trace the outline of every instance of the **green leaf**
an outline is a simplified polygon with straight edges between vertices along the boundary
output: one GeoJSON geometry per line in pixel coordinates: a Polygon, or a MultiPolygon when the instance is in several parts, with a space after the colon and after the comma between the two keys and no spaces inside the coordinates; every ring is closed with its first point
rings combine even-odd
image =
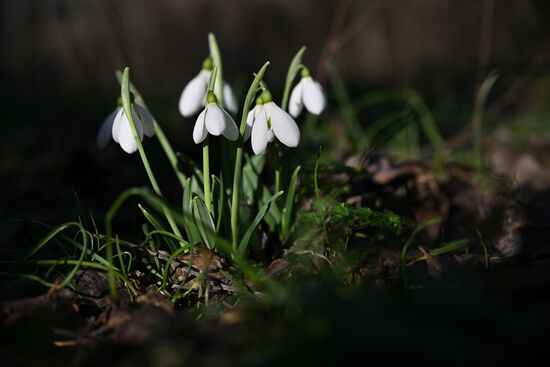
{"type": "MultiPolygon", "coordinates": [[[[151,225],[157,230],[161,230],[165,231],[166,230],[162,224],[160,222],[153,214],[148,211],[140,204],[138,204],[138,207],[141,211],[144,216],[151,225]]],[[[168,238],[164,237],[163,238],[170,249],[173,251],[177,248],[172,241],[168,240],[168,238]]]]}
{"type": "MultiPolygon", "coordinates": [[[[275,231],[277,227],[281,221],[281,211],[276,202],[271,204],[268,211],[264,218],[264,220],[268,225],[271,231],[275,231]]],[[[262,189],[262,195],[260,201],[260,205],[264,206],[269,201],[272,196],[271,192],[267,187],[263,186],[262,189]]]]}
{"type": "Polygon", "coordinates": [[[238,252],[238,259],[242,259],[246,252],[250,238],[253,232],[266,214],[271,204],[275,202],[285,191],[280,191],[275,194],[266,202],[264,204],[251,224],[245,233],[239,245],[238,252]]]}
{"type": "Polygon", "coordinates": [[[432,250],[429,252],[431,256],[438,256],[443,254],[461,249],[469,246],[470,243],[468,239],[460,239],[458,240],[450,241],[442,244],[441,246],[437,248],[432,250]]]}
{"type": "Polygon", "coordinates": [[[195,197],[193,200],[193,210],[195,221],[203,241],[209,249],[213,249],[215,244],[216,240],[215,226],[212,218],[202,199],[195,197]]]}
{"type": "Polygon", "coordinates": [[[75,227],[81,229],[82,225],[78,222],[66,222],[54,228],[45,236],[41,239],[37,245],[36,245],[26,254],[25,259],[27,259],[31,257],[60,233],[64,231],[64,230],[68,228],[75,227]]]}
{"type": "Polygon", "coordinates": [[[283,211],[281,227],[281,235],[284,236],[287,234],[290,229],[291,225],[290,224],[293,218],[293,205],[294,205],[296,189],[298,180],[298,176],[301,166],[297,166],[291,177],[286,197],[285,207],[284,207],[283,211]]]}
{"type": "Polygon", "coordinates": [[[221,173],[219,179],[216,175],[212,175],[212,197],[214,197],[214,189],[217,182],[219,189],[217,190],[218,196],[217,205],[216,228],[216,233],[218,233],[220,229],[221,223],[223,217],[225,198],[225,191],[223,179],[223,175],[222,177],[221,173]]]}
{"type": "Polygon", "coordinates": [[[250,206],[254,203],[259,183],[259,178],[261,175],[265,166],[265,160],[266,162],[265,154],[260,155],[255,155],[251,157],[247,156],[245,158],[246,162],[243,168],[243,175],[242,184],[243,192],[245,199],[247,205],[250,206]]]}
{"type": "Polygon", "coordinates": [[[188,238],[191,243],[197,243],[201,241],[201,236],[199,231],[196,225],[194,220],[193,215],[192,187],[191,178],[187,178],[185,186],[183,191],[183,195],[182,206],[183,214],[184,228],[187,234],[188,238]]]}
{"type": "Polygon", "coordinates": [[[404,97],[408,104],[415,110],[418,115],[418,119],[426,135],[432,144],[435,148],[439,148],[443,145],[444,141],[433,115],[427,106],[423,99],[417,92],[412,90],[409,90],[404,92],[404,97]]]}

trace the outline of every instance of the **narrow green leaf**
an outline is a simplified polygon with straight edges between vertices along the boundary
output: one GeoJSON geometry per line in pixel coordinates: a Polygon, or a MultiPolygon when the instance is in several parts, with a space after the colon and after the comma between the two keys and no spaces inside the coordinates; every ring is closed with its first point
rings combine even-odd
{"type": "Polygon", "coordinates": [[[253,232],[266,214],[271,204],[281,196],[285,191],[280,191],[275,194],[264,204],[251,224],[245,233],[239,245],[238,252],[238,259],[242,259],[246,252],[250,238],[253,232]]]}
{"type": "Polygon", "coordinates": [[[291,226],[291,222],[293,218],[293,205],[294,205],[296,189],[298,180],[298,176],[301,166],[297,166],[291,177],[287,193],[286,198],[285,206],[283,210],[281,228],[281,235],[284,236],[287,234],[291,226]]]}
{"type": "Polygon", "coordinates": [[[251,157],[245,156],[246,161],[243,170],[243,175],[242,184],[243,192],[246,204],[250,206],[254,203],[259,183],[259,178],[261,175],[265,166],[266,159],[266,155],[255,155],[251,157]]]}
{"type": "Polygon", "coordinates": [[[225,189],[223,179],[223,175],[222,177],[221,173],[219,179],[216,175],[212,175],[213,189],[213,198],[214,196],[214,187],[217,182],[218,186],[218,191],[217,189],[218,194],[217,203],[218,203],[217,207],[216,226],[216,233],[219,233],[224,211],[225,207],[224,205],[225,201],[225,189]]]}
{"type": "MultiPolygon", "coordinates": [[[[141,204],[138,204],[138,207],[141,211],[144,216],[151,225],[157,230],[166,230],[165,228],[155,216],[144,208],[141,204]]],[[[165,241],[168,247],[173,251],[177,248],[172,241],[168,240],[167,238],[163,238],[165,241]]]]}
{"type": "Polygon", "coordinates": [[[239,245],[238,256],[239,260],[243,258],[245,253],[248,246],[248,243],[252,234],[267,212],[270,205],[282,195],[285,191],[280,191],[273,195],[262,207],[252,222],[246,231],[239,245]]]}
{"type": "MultiPolygon", "coordinates": [[[[269,225],[271,231],[275,231],[277,227],[281,222],[282,215],[281,214],[281,210],[275,202],[270,205],[267,213],[264,218],[265,222],[269,225]]],[[[271,192],[266,186],[262,186],[262,192],[260,200],[260,205],[265,205],[269,201],[273,194],[271,192]]]]}
{"type": "Polygon", "coordinates": [[[81,228],[81,224],[78,222],[66,222],[54,228],[45,236],[26,254],[25,258],[29,258],[37,252],[54,238],[60,233],[64,231],[65,229],[73,227],[81,228]]]}
{"type": "Polygon", "coordinates": [[[215,226],[213,220],[202,199],[195,197],[193,200],[193,211],[196,224],[201,235],[203,241],[209,249],[213,249],[215,245],[216,239],[215,226]]]}
{"type": "Polygon", "coordinates": [[[431,256],[438,256],[443,254],[461,249],[469,246],[470,243],[468,239],[460,239],[458,240],[450,241],[442,244],[441,246],[437,248],[432,250],[429,252],[431,256]]]}
{"type": "Polygon", "coordinates": [[[192,186],[191,179],[189,177],[186,181],[183,192],[183,196],[182,205],[184,226],[189,242],[193,243],[197,243],[201,241],[200,233],[196,225],[193,216],[192,186]]]}
{"type": "Polygon", "coordinates": [[[404,94],[406,100],[409,104],[416,112],[418,115],[418,119],[426,135],[430,141],[432,145],[436,148],[440,148],[443,144],[444,140],[440,132],[434,117],[426,104],[424,100],[417,92],[412,90],[407,90],[404,94]]]}

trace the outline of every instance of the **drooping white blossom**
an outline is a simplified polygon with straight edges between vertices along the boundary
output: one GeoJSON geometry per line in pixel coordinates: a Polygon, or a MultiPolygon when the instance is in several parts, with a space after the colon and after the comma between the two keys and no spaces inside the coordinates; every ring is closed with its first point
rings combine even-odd
{"type": "Polygon", "coordinates": [[[300,131],[294,119],[285,111],[275,104],[272,100],[271,95],[268,91],[264,91],[256,103],[256,106],[247,114],[247,127],[245,131],[245,140],[250,137],[253,151],[257,155],[262,154],[266,150],[268,143],[273,141],[275,137],[283,144],[289,147],[295,147],[299,144],[300,138],[300,131]]]}
{"type": "MultiPolygon", "coordinates": [[[[104,148],[107,144],[112,136],[113,140],[119,144],[124,151],[130,154],[134,153],[137,149],[137,144],[131,129],[130,123],[122,107],[117,107],[103,122],[98,133],[96,143],[99,148],[104,148]]],[[[143,135],[150,137],[155,136],[155,129],[153,119],[148,110],[136,103],[131,103],[131,107],[133,119],[140,140],[143,140],[143,135]]]]}
{"type": "Polygon", "coordinates": [[[208,94],[208,102],[196,120],[193,132],[193,139],[196,144],[200,144],[206,137],[208,133],[215,136],[223,135],[228,139],[234,141],[238,139],[239,133],[237,126],[232,118],[224,109],[219,107],[214,93],[210,92],[208,94]]]}
{"type": "Polygon", "coordinates": [[[291,93],[289,103],[289,111],[292,116],[296,117],[302,112],[304,105],[311,114],[318,115],[324,110],[326,104],[326,98],[322,86],[311,77],[307,68],[303,67],[302,72],[302,77],[299,83],[294,88],[291,93]]]}
{"type": "MultiPolygon", "coordinates": [[[[187,117],[194,115],[204,107],[208,90],[208,86],[212,71],[212,62],[208,57],[203,64],[203,68],[184,88],[179,100],[179,110],[182,116],[187,117]]],[[[236,98],[229,84],[224,80],[222,89],[224,106],[232,113],[236,113],[238,110],[236,98]]]]}

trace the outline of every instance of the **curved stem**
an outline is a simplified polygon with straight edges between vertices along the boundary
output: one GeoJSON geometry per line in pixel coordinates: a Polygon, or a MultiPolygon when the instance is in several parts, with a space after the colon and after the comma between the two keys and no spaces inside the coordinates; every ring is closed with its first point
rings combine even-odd
{"type": "Polygon", "coordinates": [[[178,159],[176,154],[157,121],[153,117],[154,126],[155,124],[156,134],[157,138],[161,145],[178,179],[182,188],[186,187],[185,186],[186,180],[186,176],[178,167],[178,159]]]}
{"type": "Polygon", "coordinates": [[[206,207],[210,213],[212,212],[211,189],[210,167],[209,166],[209,137],[207,136],[203,144],[203,172],[204,194],[204,198],[206,207]]]}
{"type": "MultiPolygon", "coordinates": [[[[182,188],[184,188],[186,183],[186,175],[179,169],[178,164],[178,157],[167,138],[160,125],[152,114],[151,114],[155,128],[155,134],[168,159],[171,166],[178,179],[182,188]]],[[[147,105],[139,92],[135,86],[130,82],[129,85],[130,90],[134,95],[137,102],[142,106],[147,109],[148,109],[147,105]]],[[[117,71],[116,74],[117,79],[122,83],[122,75],[120,71],[117,71]]]]}
{"type": "MultiPolygon", "coordinates": [[[[130,101],[129,78],[129,69],[127,66],[123,72],[121,84],[121,94],[124,112],[129,121],[132,132],[136,142],[141,159],[154,191],[159,197],[163,197],[162,193],[150,165],[146,154],[139,136],[133,119],[132,108],[130,101]]],[[[169,210],[163,206],[163,212],[171,228],[175,235],[182,237],[182,235],[178,227],[169,210]]]]}
{"type": "Polygon", "coordinates": [[[233,255],[237,255],[238,229],[238,220],[239,204],[240,182],[242,171],[243,143],[242,135],[238,140],[238,144],[236,152],[235,166],[233,184],[232,194],[231,211],[231,221],[232,243],[232,251],[233,255]]]}
{"type": "Polygon", "coordinates": [[[233,182],[231,208],[231,221],[232,243],[232,254],[235,259],[237,253],[238,237],[238,224],[239,200],[242,171],[243,147],[244,143],[243,139],[246,126],[246,121],[249,110],[253,100],[257,92],[264,74],[270,62],[266,62],[257,74],[250,87],[247,94],[243,108],[241,121],[239,138],[237,144],[233,182]]]}
{"type": "Polygon", "coordinates": [[[285,86],[281,102],[281,108],[286,111],[288,107],[289,96],[291,87],[292,87],[292,83],[298,72],[301,67],[301,63],[302,57],[307,47],[303,46],[299,50],[295,55],[290,63],[285,82],[285,86]]]}

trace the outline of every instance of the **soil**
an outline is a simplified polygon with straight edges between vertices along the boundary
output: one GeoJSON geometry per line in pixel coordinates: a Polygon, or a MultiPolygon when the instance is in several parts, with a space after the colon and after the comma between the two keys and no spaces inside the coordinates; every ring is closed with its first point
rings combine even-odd
{"type": "MultiPolygon", "coordinates": [[[[387,241],[352,239],[347,245],[356,260],[352,269],[330,269],[330,251],[314,252],[321,236],[278,253],[265,264],[265,275],[285,287],[279,294],[249,279],[237,285],[229,275],[234,271],[222,257],[205,250],[192,265],[184,255],[175,259],[170,272],[188,272],[187,288],[194,288],[199,273],[204,273],[211,291],[207,306],[203,294],[197,291],[190,301],[172,303],[168,297],[153,290],[152,282],[139,270],[130,275],[141,294],[132,300],[119,283],[119,298],[110,298],[106,273],[83,268],[67,287],[46,289],[32,280],[8,278],[2,280],[0,311],[0,365],[5,366],[182,366],[241,365],[245,366],[300,365],[399,364],[452,366],[475,365],[490,366],[518,361],[524,364],[538,360],[550,335],[550,165],[549,144],[536,148],[536,154],[514,151],[507,142],[496,139],[487,150],[491,173],[482,176],[460,165],[448,163],[438,172],[431,160],[396,163],[388,156],[367,154],[349,157],[341,168],[321,170],[321,187],[347,187],[340,199],[350,206],[392,211],[405,219],[405,229],[394,237],[386,232],[387,241]],[[408,251],[404,270],[400,250],[416,227],[434,217],[441,218],[421,231],[408,251]],[[469,247],[434,256],[433,250],[440,244],[462,239],[470,241],[469,247]]],[[[22,225],[9,238],[21,238],[29,227],[22,225]]],[[[305,199],[302,204],[302,211],[311,211],[314,203],[305,199]]],[[[166,256],[159,252],[149,256],[166,256]]]]}

